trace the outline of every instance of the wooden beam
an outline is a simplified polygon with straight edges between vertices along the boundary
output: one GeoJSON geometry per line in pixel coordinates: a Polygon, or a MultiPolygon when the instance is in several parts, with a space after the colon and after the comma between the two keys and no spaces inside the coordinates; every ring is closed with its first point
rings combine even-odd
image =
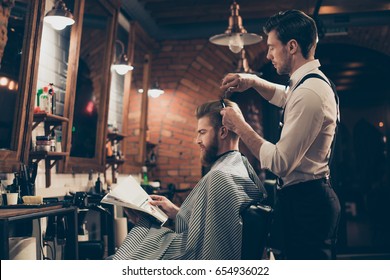
{"type": "MultiPolygon", "coordinates": [[[[122,131],[125,136],[129,135],[128,126],[128,119],[130,104],[130,98],[132,79],[132,75],[133,71],[129,71],[125,76],[124,85],[123,106],[122,121],[122,131]]],[[[130,64],[133,65],[134,61],[134,53],[136,37],[135,26],[134,22],[132,22],[131,24],[130,22],[128,41],[128,48],[127,53],[129,60],[130,64]]],[[[121,143],[122,147],[122,151],[126,151],[126,140],[121,143]]]]}
{"type": "Polygon", "coordinates": [[[141,105],[140,133],[139,144],[140,145],[139,162],[142,166],[145,162],[146,150],[146,134],[148,127],[147,128],[148,110],[148,90],[150,86],[151,70],[151,53],[146,53],[144,57],[143,80],[143,89],[141,105]]]}

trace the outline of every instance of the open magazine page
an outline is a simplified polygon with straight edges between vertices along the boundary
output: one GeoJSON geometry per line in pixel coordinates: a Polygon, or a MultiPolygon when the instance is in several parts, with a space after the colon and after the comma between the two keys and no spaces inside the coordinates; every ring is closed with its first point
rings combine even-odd
{"type": "Polygon", "coordinates": [[[163,224],[168,218],[164,212],[159,208],[148,203],[148,201],[152,200],[150,197],[134,178],[131,175],[124,179],[124,180],[102,199],[101,203],[106,203],[111,204],[118,205],[142,211],[151,215],[157,219],[163,224]]]}
{"type": "Polygon", "coordinates": [[[118,199],[124,202],[125,202],[135,205],[133,206],[142,207],[140,206],[144,204],[144,202],[149,200],[149,196],[145,191],[139,184],[132,176],[128,176],[128,177],[121,181],[122,182],[112,190],[109,194],[109,195],[118,199]]]}

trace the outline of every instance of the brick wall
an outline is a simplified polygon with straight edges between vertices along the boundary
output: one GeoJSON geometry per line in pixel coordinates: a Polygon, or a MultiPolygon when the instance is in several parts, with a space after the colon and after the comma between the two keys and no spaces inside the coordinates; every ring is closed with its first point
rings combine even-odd
{"type": "MultiPolygon", "coordinates": [[[[221,95],[220,82],[224,74],[235,70],[238,57],[226,48],[213,45],[206,40],[193,40],[189,41],[163,41],[160,49],[154,56],[152,62],[152,77],[157,77],[160,85],[166,92],[158,98],[149,98],[149,105],[148,126],[150,138],[150,142],[157,144],[155,150],[157,157],[157,166],[150,170],[153,179],[160,179],[164,187],[169,183],[174,183],[177,188],[193,187],[201,177],[201,166],[199,160],[199,149],[195,142],[197,122],[194,114],[197,106],[210,100],[218,99],[221,95]]],[[[126,162],[122,171],[126,173],[133,173],[140,172],[140,167],[134,164],[137,160],[139,149],[139,127],[141,95],[133,88],[130,94],[130,112],[128,116],[128,136],[126,140],[126,162]]]]}
{"type": "MultiPolygon", "coordinates": [[[[238,56],[230,52],[227,47],[216,46],[205,40],[192,40],[190,41],[164,41],[153,58],[152,67],[152,77],[158,77],[160,85],[165,90],[165,94],[156,99],[149,98],[149,107],[148,126],[150,134],[150,142],[158,144],[156,149],[157,159],[157,166],[151,170],[152,179],[160,179],[164,187],[169,183],[175,183],[178,188],[193,187],[201,177],[201,166],[199,162],[199,150],[195,143],[196,129],[196,121],[194,114],[196,107],[204,102],[219,98],[221,94],[219,84],[224,74],[236,70],[238,56]]],[[[348,36],[323,38],[320,43],[348,43],[374,49],[385,54],[390,55],[389,40],[383,38],[389,38],[389,26],[364,28],[356,27],[350,28],[348,36]]],[[[131,95],[128,132],[129,137],[126,138],[126,162],[121,172],[130,173],[140,173],[140,167],[135,164],[139,150],[139,125],[141,97],[133,88],[130,94],[131,95]]],[[[266,62],[266,38],[263,42],[246,48],[249,63],[252,69],[259,70],[266,62]]]]}

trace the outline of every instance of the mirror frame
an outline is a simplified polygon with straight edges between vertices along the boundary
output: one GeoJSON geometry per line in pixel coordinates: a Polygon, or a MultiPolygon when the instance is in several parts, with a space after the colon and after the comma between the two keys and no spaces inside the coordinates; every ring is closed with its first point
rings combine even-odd
{"type": "MultiPolygon", "coordinates": [[[[111,67],[113,56],[114,47],[115,47],[114,41],[116,37],[116,29],[120,5],[119,0],[96,0],[112,15],[112,19],[108,21],[107,32],[109,35],[106,45],[107,48],[104,60],[104,66],[103,73],[106,78],[103,83],[99,108],[99,115],[97,133],[95,156],[91,158],[72,157],[70,155],[72,136],[72,130],[76,89],[79,55],[80,55],[83,19],[85,5],[84,0],[80,0],[79,15],[76,27],[72,31],[70,44],[72,49],[70,53],[68,70],[67,85],[67,98],[65,107],[65,111],[69,119],[68,127],[64,127],[63,134],[65,137],[64,143],[65,151],[69,153],[69,157],[65,159],[65,163],[60,166],[59,172],[68,173],[88,173],[91,169],[95,172],[105,172],[105,162],[106,152],[105,148],[106,140],[108,112],[111,75],[111,67]]],[[[75,1],[75,9],[77,1],[75,1]]]]}
{"type": "Polygon", "coordinates": [[[23,54],[20,67],[19,76],[19,96],[17,100],[15,115],[16,118],[14,122],[12,142],[11,146],[16,150],[0,150],[0,172],[5,173],[10,173],[19,170],[20,164],[23,163],[27,164],[28,160],[28,152],[30,144],[31,132],[31,125],[33,117],[33,112],[35,97],[35,90],[37,81],[36,80],[38,70],[39,54],[40,48],[35,46],[40,46],[41,39],[44,9],[44,1],[37,0],[19,1],[26,2],[30,5],[27,16],[26,14],[25,32],[23,40],[23,54]]]}

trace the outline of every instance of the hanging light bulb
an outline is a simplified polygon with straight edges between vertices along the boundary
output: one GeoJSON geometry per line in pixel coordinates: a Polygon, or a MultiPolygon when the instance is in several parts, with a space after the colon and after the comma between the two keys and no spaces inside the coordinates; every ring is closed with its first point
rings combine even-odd
{"type": "Polygon", "coordinates": [[[157,98],[161,95],[164,94],[164,90],[160,88],[158,82],[156,81],[153,85],[148,91],[148,96],[152,97],[153,98],[157,98]]]}
{"type": "Polygon", "coordinates": [[[126,54],[124,52],[124,45],[120,40],[116,40],[116,44],[117,43],[121,46],[121,50],[120,54],[116,59],[113,65],[112,64],[112,69],[116,71],[119,75],[124,75],[129,71],[133,70],[134,68],[133,66],[129,65],[128,58],[126,54]]]}
{"type": "Polygon", "coordinates": [[[228,46],[231,51],[235,53],[239,53],[244,46],[254,44],[259,42],[262,40],[262,36],[252,33],[247,33],[246,29],[243,27],[241,15],[240,17],[239,12],[239,5],[234,1],[230,8],[231,12],[229,19],[229,25],[227,29],[224,34],[219,34],[213,36],[209,39],[211,43],[219,45],[228,46]]]}
{"type": "Polygon", "coordinates": [[[243,41],[240,34],[236,33],[233,34],[232,33],[229,39],[229,49],[234,53],[238,53],[243,49],[244,45],[243,41]]]}
{"type": "Polygon", "coordinates": [[[71,25],[75,23],[72,13],[68,10],[65,4],[62,0],[57,0],[55,4],[52,9],[45,16],[44,21],[50,24],[54,29],[59,30],[63,30],[66,26],[71,25]]]}

